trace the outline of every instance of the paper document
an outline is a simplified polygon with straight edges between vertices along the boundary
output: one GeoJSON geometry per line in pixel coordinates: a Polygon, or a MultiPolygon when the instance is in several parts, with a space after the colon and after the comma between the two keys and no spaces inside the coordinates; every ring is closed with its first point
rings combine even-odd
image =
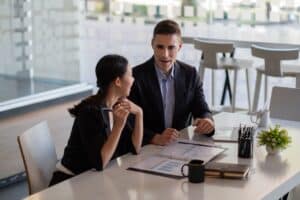
{"type": "Polygon", "coordinates": [[[213,138],[214,141],[225,142],[237,142],[238,138],[238,135],[239,127],[217,127],[215,131],[215,133],[212,138],[213,138]]]}
{"type": "Polygon", "coordinates": [[[168,146],[159,153],[159,155],[170,158],[171,159],[175,159],[188,161],[193,159],[197,159],[202,160],[206,163],[207,162],[214,158],[215,156],[224,151],[224,148],[213,146],[208,146],[200,144],[191,143],[189,144],[185,142],[184,143],[179,141],[178,143],[175,143],[168,146]]]}
{"type": "Polygon", "coordinates": [[[189,160],[195,159],[202,160],[206,163],[224,151],[226,150],[222,147],[210,146],[197,144],[193,144],[178,142],[167,146],[160,152],[158,154],[151,156],[131,167],[128,169],[131,170],[140,171],[177,178],[182,178],[181,169],[182,165],[189,162],[189,160]]]}
{"type": "Polygon", "coordinates": [[[160,175],[160,173],[173,176],[177,176],[181,177],[181,166],[186,163],[186,161],[173,159],[169,159],[164,157],[158,156],[151,156],[141,162],[138,163],[134,166],[132,168],[143,170],[146,170],[159,173],[160,175]]]}

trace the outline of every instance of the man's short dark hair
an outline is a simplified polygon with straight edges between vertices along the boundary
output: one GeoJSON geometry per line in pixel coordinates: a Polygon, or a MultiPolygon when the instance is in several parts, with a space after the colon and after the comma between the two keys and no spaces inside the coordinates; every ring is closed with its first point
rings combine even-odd
{"type": "Polygon", "coordinates": [[[179,26],[175,21],[171,20],[162,20],[164,21],[160,21],[155,27],[153,33],[153,38],[158,34],[175,34],[181,37],[181,31],[179,26]]]}

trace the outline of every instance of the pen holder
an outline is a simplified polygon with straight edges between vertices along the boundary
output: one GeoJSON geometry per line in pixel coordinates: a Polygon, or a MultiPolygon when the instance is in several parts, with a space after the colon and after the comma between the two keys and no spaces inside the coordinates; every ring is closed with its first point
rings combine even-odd
{"type": "Polygon", "coordinates": [[[245,158],[252,158],[253,156],[253,152],[254,128],[252,127],[245,127],[239,129],[238,146],[238,157],[245,158]]]}

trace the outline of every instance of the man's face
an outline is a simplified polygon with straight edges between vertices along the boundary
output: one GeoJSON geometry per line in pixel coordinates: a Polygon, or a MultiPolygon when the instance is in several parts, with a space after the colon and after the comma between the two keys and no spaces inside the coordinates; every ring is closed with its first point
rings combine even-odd
{"type": "Polygon", "coordinates": [[[163,71],[167,73],[171,68],[173,64],[176,60],[177,54],[181,48],[182,44],[181,40],[179,36],[175,34],[156,34],[153,39],[152,42],[152,46],[154,53],[155,62],[158,67],[163,71]]]}

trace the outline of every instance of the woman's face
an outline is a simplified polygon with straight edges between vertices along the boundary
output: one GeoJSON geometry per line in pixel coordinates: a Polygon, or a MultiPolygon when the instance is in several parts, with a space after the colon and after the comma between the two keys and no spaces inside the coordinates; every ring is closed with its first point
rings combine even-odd
{"type": "Polygon", "coordinates": [[[134,81],[134,79],[132,75],[132,70],[131,66],[128,65],[126,71],[126,72],[120,79],[121,84],[120,85],[120,95],[125,97],[129,96],[132,85],[134,81]]]}

